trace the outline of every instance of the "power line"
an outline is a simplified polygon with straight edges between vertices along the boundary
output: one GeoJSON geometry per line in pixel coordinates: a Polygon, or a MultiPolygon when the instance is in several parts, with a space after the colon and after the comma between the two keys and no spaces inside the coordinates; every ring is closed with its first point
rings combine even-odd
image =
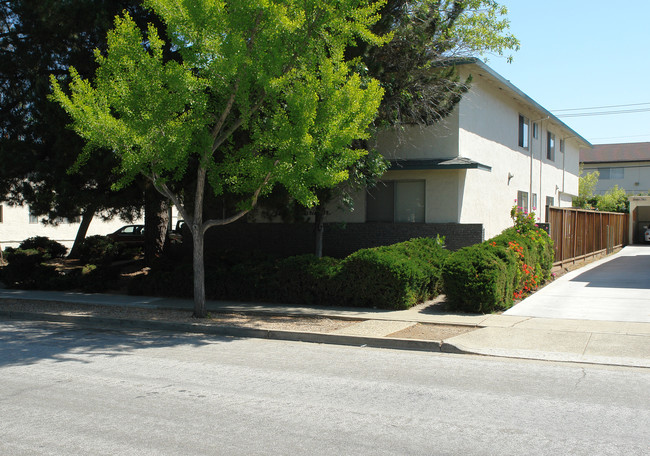
{"type": "Polygon", "coordinates": [[[634,109],[625,110],[605,111],[578,113],[562,114],[558,114],[557,117],[565,117],[563,118],[572,117],[586,117],[595,116],[612,115],[633,113],[646,112],[650,112],[650,107],[646,108],[634,109]]]}
{"type": "Polygon", "coordinates": [[[552,110],[552,112],[576,111],[590,110],[597,109],[604,109],[624,107],[650,105],[650,102],[643,103],[626,104],[618,105],[600,106],[594,107],[574,108],[564,109],[552,110]]]}

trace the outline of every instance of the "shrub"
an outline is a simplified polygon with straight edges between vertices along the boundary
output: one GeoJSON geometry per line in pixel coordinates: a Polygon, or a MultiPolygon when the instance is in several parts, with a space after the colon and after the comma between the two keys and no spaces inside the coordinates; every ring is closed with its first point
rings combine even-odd
{"type": "Polygon", "coordinates": [[[106,236],[94,235],[86,238],[80,246],[78,251],[80,262],[88,264],[106,264],[121,258],[123,254],[123,247],[106,236]]]}
{"type": "Polygon", "coordinates": [[[300,255],[278,261],[273,279],[273,283],[267,298],[275,302],[290,303],[300,303],[320,305],[330,305],[340,300],[341,282],[339,277],[340,269],[340,260],[327,257],[319,258],[313,255],[300,255]]]}
{"type": "Polygon", "coordinates": [[[455,309],[471,312],[486,313],[501,309],[506,309],[512,305],[514,285],[516,274],[516,260],[514,254],[503,248],[484,244],[479,244],[474,246],[463,248],[451,254],[445,263],[443,269],[444,289],[450,305],[455,309]]]}
{"type": "Polygon", "coordinates": [[[55,241],[43,236],[36,236],[24,240],[18,247],[19,250],[37,250],[42,253],[44,259],[63,258],[67,252],[67,248],[63,245],[55,241]]]}
{"type": "Polygon", "coordinates": [[[341,265],[342,294],[343,302],[348,305],[394,309],[407,309],[421,301],[434,297],[439,292],[441,281],[440,268],[447,254],[441,242],[431,239],[416,239],[389,246],[360,250],[345,258],[341,265]]]}
{"type": "Polygon", "coordinates": [[[4,266],[2,275],[5,285],[12,288],[35,289],[51,289],[52,286],[56,286],[55,282],[61,277],[54,267],[43,264],[46,258],[46,254],[42,251],[38,249],[19,249],[6,249],[8,265],[4,266]]]}

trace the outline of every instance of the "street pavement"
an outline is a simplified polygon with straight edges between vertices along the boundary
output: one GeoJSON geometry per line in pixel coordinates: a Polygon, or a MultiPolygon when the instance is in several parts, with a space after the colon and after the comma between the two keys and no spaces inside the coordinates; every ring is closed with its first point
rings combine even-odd
{"type": "MultiPolygon", "coordinates": [[[[481,315],[452,312],[444,309],[444,298],[401,311],[390,311],[373,309],[284,305],[219,301],[207,301],[208,312],[311,316],[355,319],[360,321],[337,334],[253,329],[237,327],[208,328],[199,324],[173,324],[147,321],[127,322],[87,317],[61,317],[56,320],[99,326],[148,328],[190,332],[208,332],[232,336],[269,338],[322,343],[477,354],[492,356],[642,367],[650,367],[650,294],[650,248],[642,246],[629,246],[617,253],[559,278],[503,314],[481,315]],[[396,338],[390,334],[418,323],[468,326],[479,329],[442,340],[423,340],[396,338]]],[[[17,319],[53,319],[51,315],[20,315],[2,309],[2,302],[52,302],[159,309],[192,309],[192,300],[132,296],[0,289],[0,316],[17,319]]]]}

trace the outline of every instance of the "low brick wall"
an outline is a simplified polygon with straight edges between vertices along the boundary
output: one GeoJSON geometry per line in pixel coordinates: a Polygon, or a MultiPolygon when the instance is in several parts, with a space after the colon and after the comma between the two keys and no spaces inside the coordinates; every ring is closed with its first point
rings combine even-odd
{"type": "MultiPolygon", "coordinates": [[[[416,237],[433,237],[440,235],[445,237],[447,248],[454,250],[483,241],[483,224],[457,224],[397,223],[349,223],[345,224],[329,223],[324,226],[323,255],[335,257],[344,257],[359,249],[397,243],[416,237]]],[[[243,251],[257,251],[277,255],[288,256],[315,252],[314,224],[236,223],[212,228],[206,234],[206,255],[212,250],[232,249],[243,251]]]]}

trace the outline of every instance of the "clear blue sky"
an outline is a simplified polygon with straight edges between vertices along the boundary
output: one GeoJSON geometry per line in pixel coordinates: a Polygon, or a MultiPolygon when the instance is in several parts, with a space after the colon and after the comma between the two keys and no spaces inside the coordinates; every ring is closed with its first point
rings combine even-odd
{"type": "Polygon", "coordinates": [[[600,111],[615,111],[640,109],[648,111],[622,114],[576,117],[560,117],[560,119],[593,144],[633,142],[650,142],[650,0],[634,0],[615,2],[608,0],[497,0],[501,4],[507,6],[511,30],[521,43],[521,49],[513,54],[514,60],[509,64],[501,56],[488,57],[487,64],[544,107],[556,115],[600,111]],[[630,105],[646,103],[642,105],[590,110],[558,112],[560,110],[618,105],[630,105]]]}

